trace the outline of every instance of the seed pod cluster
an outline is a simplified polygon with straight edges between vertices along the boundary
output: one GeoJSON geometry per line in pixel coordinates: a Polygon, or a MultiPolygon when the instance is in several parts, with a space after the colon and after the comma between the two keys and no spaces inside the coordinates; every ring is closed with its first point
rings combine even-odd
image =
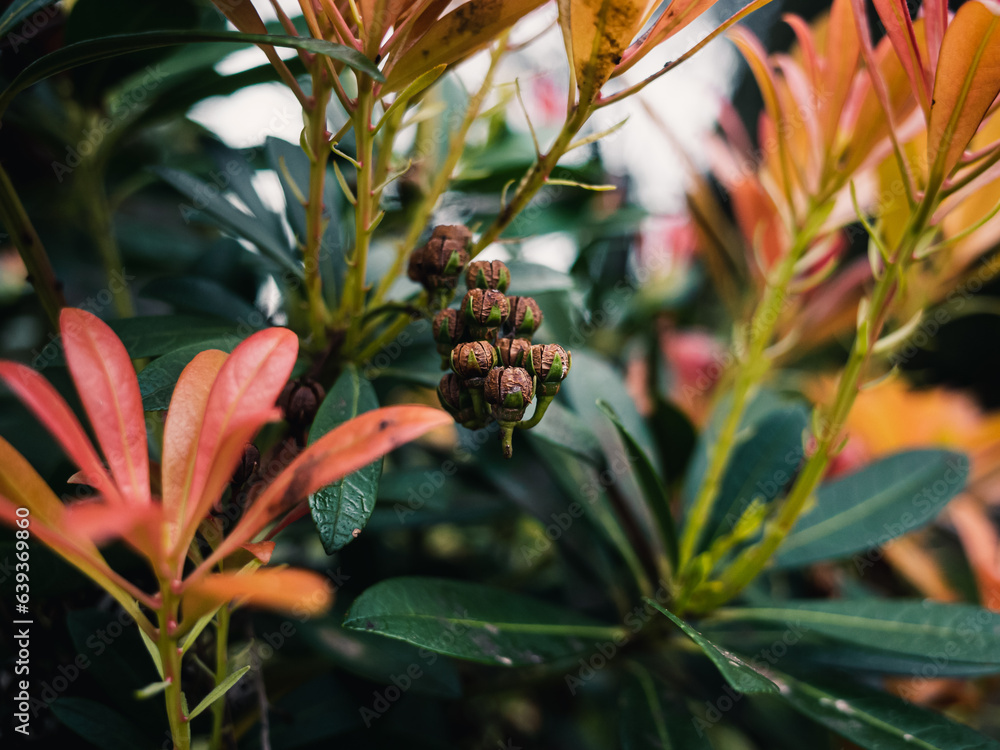
{"type": "Polygon", "coordinates": [[[467,291],[458,308],[442,309],[433,320],[433,334],[438,351],[442,356],[442,368],[451,370],[439,383],[438,394],[443,407],[461,424],[471,429],[480,429],[495,421],[500,425],[504,456],[511,457],[511,433],[516,426],[527,430],[539,422],[569,371],[571,360],[569,352],[557,344],[532,344],[532,338],[542,323],[544,314],[535,299],[527,296],[508,296],[504,294],[512,282],[508,266],[499,261],[477,261],[467,265],[465,277],[467,291]],[[525,414],[537,394],[538,399],[532,417],[525,421],[525,414]]]}

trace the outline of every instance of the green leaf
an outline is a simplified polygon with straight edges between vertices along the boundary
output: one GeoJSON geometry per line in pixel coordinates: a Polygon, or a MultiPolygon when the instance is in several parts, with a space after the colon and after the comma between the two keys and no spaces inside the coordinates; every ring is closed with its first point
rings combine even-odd
{"type": "Polygon", "coordinates": [[[568,451],[596,466],[602,465],[603,455],[600,444],[587,424],[573,412],[563,406],[557,397],[549,406],[543,419],[527,433],[530,437],[539,439],[568,451]]]}
{"type": "Polygon", "coordinates": [[[299,279],[305,278],[301,264],[292,255],[283,239],[270,234],[265,226],[254,217],[239,209],[222,195],[216,187],[203,182],[194,176],[178,170],[166,168],[159,168],[154,170],[161,178],[194,203],[194,208],[182,206],[182,210],[203,210],[224,228],[254,243],[267,258],[280,268],[292,274],[299,279]]]}
{"type": "Polygon", "coordinates": [[[122,341],[131,359],[156,357],[185,346],[223,339],[231,339],[235,344],[254,331],[248,326],[238,327],[229,322],[204,316],[174,315],[146,316],[112,320],[107,323],[122,341]]]}
{"type": "Polygon", "coordinates": [[[699,735],[694,723],[694,718],[681,704],[672,706],[667,704],[647,670],[634,663],[629,665],[634,677],[627,682],[621,694],[620,705],[619,735],[622,750],[711,750],[712,746],[704,734],[699,735]]]}
{"type": "Polygon", "coordinates": [[[211,279],[197,276],[180,276],[155,279],[143,288],[139,296],[150,299],[156,299],[173,305],[176,310],[191,313],[203,313],[238,323],[264,317],[253,304],[240,297],[219,283],[211,279]]]}
{"type": "Polygon", "coordinates": [[[189,720],[194,718],[212,705],[217,700],[223,697],[251,668],[250,666],[245,666],[229,675],[221,682],[212,689],[209,693],[188,715],[189,720]]]}
{"type": "Polygon", "coordinates": [[[916,450],[889,456],[843,479],[822,485],[817,492],[815,506],[801,518],[779,549],[775,562],[778,567],[794,567],[821,560],[844,557],[874,547],[928,524],[964,486],[970,464],[964,455],[940,450],[916,450]]]}
{"type": "Polygon", "coordinates": [[[134,694],[137,700],[145,700],[163,692],[171,683],[166,681],[157,681],[137,690],[136,690],[134,694]]]}
{"type": "Polygon", "coordinates": [[[643,493],[646,505],[659,526],[660,538],[672,570],[676,570],[678,563],[678,540],[670,505],[670,498],[659,475],[646,454],[635,439],[623,425],[611,406],[606,401],[599,399],[596,404],[605,413],[615,426],[625,445],[629,464],[643,493]]]}
{"type": "Polygon", "coordinates": [[[705,536],[707,541],[731,530],[742,514],[755,498],[769,503],[781,495],[796,473],[804,455],[803,434],[809,423],[809,412],[802,404],[776,409],[748,427],[742,438],[742,442],[730,457],[708,527],[712,532],[705,536]]]}
{"type": "MultiPolygon", "coordinates": [[[[366,525],[375,505],[383,462],[380,458],[370,464],[327,486],[309,496],[309,505],[312,516],[327,554],[332,554],[349,544],[366,525]]],[[[371,383],[361,375],[357,367],[348,365],[320,406],[309,433],[307,441],[311,444],[336,427],[363,413],[378,408],[379,404],[371,383]]]]}
{"type": "Polygon", "coordinates": [[[608,626],[584,616],[522,595],[483,585],[451,580],[419,577],[402,577],[383,581],[368,589],[353,603],[344,621],[345,627],[382,634],[443,654],[478,662],[508,666],[532,665],[566,659],[593,648],[600,642],[624,643],[628,632],[620,627],[608,626]]]}
{"type": "MultiPolygon", "coordinates": [[[[308,196],[310,168],[309,160],[302,148],[278,138],[269,136],[265,143],[265,151],[269,167],[278,175],[285,196],[286,216],[299,245],[305,247],[307,230],[305,208],[295,190],[303,197],[308,196]]],[[[342,290],[347,267],[345,252],[347,241],[344,224],[341,219],[343,205],[346,201],[333,173],[328,168],[325,177],[324,199],[326,203],[324,217],[328,222],[323,235],[320,252],[320,269],[323,279],[323,290],[331,301],[337,299],[338,290],[342,290]]]]}
{"type": "Polygon", "coordinates": [[[176,349],[161,356],[145,367],[138,375],[138,380],[144,411],[160,411],[168,409],[174,388],[184,368],[201,352],[211,349],[218,349],[229,353],[240,342],[234,335],[232,337],[212,339],[176,349]]]}
{"type": "Polygon", "coordinates": [[[51,710],[58,720],[86,741],[103,750],[121,750],[121,748],[141,748],[150,746],[150,741],[135,725],[115,711],[100,703],[89,699],[73,697],[60,697],[51,704],[51,710]]]}
{"type": "Polygon", "coordinates": [[[860,646],[903,654],[930,657],[939,655],[945,659],[979,664],[1000,665],[1000,615],[974,605],[912,600],[867,599],[863,600],[805,600],[780,602],[771,607],[750,607],[719,609],[703,623],[713,626],[752,622],[780,623],[860,646]]]}
{"type": "Polygon", "coordinates": [[[453,661],[405,642],[361,631],[344,628],[330,618],[306,621],[302,627],[305,636],[317,646],[317,651],[331,660],[337,667],[368,680],[387,685],[406,677],[410,681],[407,689],[419,694],[452,699],[460,697],[462,691],[457,670],[453,661]]]}
{"type": "Polygon", "coordinates": [[[0,116],[5,112],[11,100],[21,91],[44,79],[87,63],[102,60],[137,51],[202,42],[223,42],[235,44],[261,44],[302,50],[336,59],[355,69],[365,73],[377,81],[384,81],[383,76],[373,62],[353,48],[309,37],[293,37],[278,35],[263,35],[216,31],[186,30],[182,31],[157,31],[109,36],[68,45],[33,62],[22,71],[0,95],[0,116]]]}
{"type": "MultiPolygon", "coordinates": [[[[731,398],[728,394],[718,404],[714,410],[708,424],[700,434],[684,480],[682,499],[685,512],[691,507],[703,480],[707,468],[709,448],[716,443],[723,422],[728,414],[731,404],[731,398]]],[[[771,391],[766,390],[758,394],[746,409],[741,419],[732,456],[736,456],[744,445],[753,440],[763,424],[775,413],[793,406],[793,402],[771,391]]]]}
{"type": "Polygon", "coordinates": [[[149,654],[156,668],[158,674],[161,678],[164,676],[161,656],[157,645],[145,631],[140,628],[139,633],[142,639],[143,643],[149,654]]]}
{"type": "Polygon", "coordinates": [[[860,685],[820,678],[819,673],[810,674],[806,683],[783,673],[776,673],[775,678],[779,684],[781,697],[802,714],[823,725],[863,748],[873,750],[1000,750],[1000,743],[931,711],[920,708],[881,691],[860,685]]]}
{"type": "MultiPolygon", "coordinates": [[[[0,16],[0,38],[5,36],[17,25],[38,11],[55,4],[58,0],[14,0],[0,16]]],[[[53,16],[59,13],[55,12],[53,16]]]]}
{"type": "Polygon", "coordinates": [[[688,624],[652,599],[646,598],[646,602],[666,616],[700,647],[717,668],[733,689],[742,693],[776,693],[779,689],[773,682],[737,655],[716,645],[688,624]]]}

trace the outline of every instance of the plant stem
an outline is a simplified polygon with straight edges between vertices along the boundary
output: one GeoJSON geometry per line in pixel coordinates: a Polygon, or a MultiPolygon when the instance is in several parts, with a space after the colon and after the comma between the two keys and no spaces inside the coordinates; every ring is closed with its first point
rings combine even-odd
{"type": "Polygon", "coordinates": [[[116,313],[120,317],[133,317],[135,313],[131,295],[127,286],[115,277],[125,278],[119,248],[115,235],[111,209],[106,190],[103,159],[97,158],[81,163],[78,175],[78,191],[83,204],[84,220],[92,240],[98,249],[114,304],[116,313]]]}
{"type": "MultiPolygon", "coordinates": [[[[219,686],[228,675],[228,636],[230,616],[229,605],[224,605],[218,610],[216,633],[216,660],[215,685],[219,686]]],[[[210,748],[214,750],[222,750],[222,735],[224,724],[226,703],[224,699],[219,699],[212,705],[213,719],[213,724],[210,748]]]]}
{"type": "Polygon", "coordinates": [[[770,363],[766,353],[787,298],[789,286],[794,275],[796,263],[813,239],[813,232],[800,231],[790,249],[780,263],[772,280],[767,286],[763,297],[756,310],[750,325],[748,348],[737,370],[729,409],[716,440],[712,444],[705,475],[686,520],[679,550],[679,564],[682,569],[693,559],[702,537],[734,445],[737,431],[748,404],[750,394],[769,369],[770,363]]]}
{"type": "Polygon", "coordinates": [[[326,332],[330,319],[323,295],[320,265],[322,261],[322,246],[326,225],[323,215],[327,163],[329,158],[329,138],[326,127],[326,111],[331,93],[324,68],[318,62],[312,76],[312,108],[304,110],[306,115],[306,137],[310,164],[309,195],[305,206],[306,216],[306,245],[304,253],[304,268],[306,299],[308,304],[310,329],[315,347],[321,349],[326,344],[326,332]]]}
{"type": "Polygon", "coordinates": [[[367,269],[367,261],[374,219],[378,209],[374,186],[375,173],[372,114],[374,104],[373,83],[369,77],[358,74],[357,108],[353,114],[358,165],[355,212],[355,251],[350,263],[340,310],[342,321],[351,321],[345,348],[349,352],[356,344],[357,332],[363,317],[365,301],[365,280],[367,269]]]}
{"type": "Polygon", "coordinates": [[[565,122],[561,131],[547,153],[541,156],[532,166],[524,176],[518,186],[515,194],[507,204],[503,206],[493,223],[486,229],[470,251],[470,258],[473,258],[494,241],[529,203],[534,196],[545,184],[552,171],[576,135],[586,122],[594,108],[593,104],[584,105],[580,103],[574,108],[565,122]]]}
{"type": "Polygon", "coordinates": [[[430,187],[421,197],[409,226],[407,234],[398,246],[396,258],[389,272],[384,276],[375,292],[374,302],[380,301],[401,273],[407,257],[419,239],[438,201],[447,188],[457,165],[463,153],[468,132],[478,117],[487,96],[490,92],[499,63],[507,49],[507,39],[510,32],[505,32],[499,39],[491,54],[490,64],[481,86],[469,101],[459,128],[450,134],[449,149],[444,161],[437,169],[430,187]]]}
{"type": "Polygon", "coordinates": [[[0,222],[10,235],[26,267],[29,279],[34,288],[54,330],[58,331],[59,310],[66,305],[62,292],[44,247],[6,171],[0,166],[0,222]]]}
{"type": "Polygon", "coordinates": [[[713,608],[733,597],[756,577],[793,527],[822,479],[830,460],[836,455],[844,425],[860,389],[860,383],[874,345],[879,339],[898,287],[913,258],[913,252],[920,242],[938,202],[939,189],[928,191],[912,216],[894,254],[874,288],[865,319],[860,322],[848,361],[839,379],[837,393],[831,405],[822,416],[815,449],[807,460],[773,520],[765,525],[764,536],[760,542],[744,551],[725,571],[717,588],[708,596],[692,599],[692,603],[699,611],[713,608]]]}
{"type": "Polygon", "coordinates": [[[190,726],[184,711],[181,683],[181,659],[176,638],[171,632],[176,628],[179,600],[172,592],[169,581],[161,581],[162,606],[158,611],[159,635],[157,641],[163,669],[163,679],[169,683],[164,692],[167,715],[175,750],[190,750],[190,726]]]}

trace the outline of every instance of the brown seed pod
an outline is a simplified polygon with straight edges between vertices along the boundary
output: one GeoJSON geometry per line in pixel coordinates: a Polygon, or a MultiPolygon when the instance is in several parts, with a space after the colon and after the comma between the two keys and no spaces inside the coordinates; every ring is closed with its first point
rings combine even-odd
{"type": "Polygon", "coordinates": [[[234,493],[245,485],[260,465],[260,453],[258,448],[252,443],[247,443],[244,447],[243,454],[240,461],[237,466],[231,479],[234,493]]]}
{"type": "Polygon", "coordinates": [[[523,338],[500,338],[497,345],[500,362],[507,367],[525,367],[525,361],[528,356],[532,345],[529,339],[523,338]]]}
{"type": "Polygon", "coordinates": [[[509,298],[510,310],[507,322],[515,334],[529,339],[540,326],[543,320],[543,314],[539,304],[530,296],[514,296],[509,298]]]}
{"type": "Polygon", "coordinates": [[[466,227],[459,225],[442,225],[435,228],[429,241],[422,247],[412,253],[408,268],[408,276],[422,285],[430,292],[454,289],[461,273],[469,259],[468,250],[472,234],[466,227]]]}
{"type": "Polygon", "coordinates": [[[316,413],[325,396],[325,390],[318,382],[310,378],[301,378],[288,382],[278,399],[278,406],[283,409],[286,420],[295,428],[302,428],[307,427],[311,424],[316,413]]]}
{"type": "Polygon", "coordinates": [[[464,379],[466,385],[472,387],[481,386],[486,375],[497,364],[497,354],[493,345],[486,341],[476,341],[459,344],[453,349],[451,355],[451,368],[460,377],[464,379]]]}
{"type": "Polygon", "coordinates": [[[465,316],[467,325],[475,335],[485,335],[496,332],[509,315],[510,309],[507,297],[501,292],[495,290],[471,289],[465,296],[462,303],[462,310],[465,316]]]}
{"type": "Polygon", "coordinates": [[[465,333],[464,316],[456,309],[445,309],[435,315],[432,326],[433,336],[436,342],[438,352],[443,355],[448,354],[454,346],[460,343],[465,333]]]}
{"type": "Polygon", "coordinates": [[[496,260],[492,261],[475,261],[469,264],[466,271],[465,279],[467,288],[471,290],[475,288],[495,290],[505,292],[510,284],[511,278],[509,269],[503,262],[496,260]]]}
{"type": "Polygon", "coordinates": [[[533,345],[530,354],[526,359],[525,365],[529,372],[536,377],[539,393],[543,395],[554,395],[558,392],[560,383],[568,375],[571,365],[571,354],[558,344],[533,345]]]}
{"type": "Polygon", "coordinates": [[[442,405],[455,420],[463,424],[474,422],[476,418],[475,410],[470,393],[459,376],[453,373],[449,373],[442,377],[437,390],[439,399],[442,405]]]}
{"type": "Polygon", "coordinates": [[[484,386],[484,398],[491,406],[494,417],[501,423],[520,422],[534,395],[533,377],[525,369],[518,367],[498,367],[492,369],[487,375],[484,386]]]}

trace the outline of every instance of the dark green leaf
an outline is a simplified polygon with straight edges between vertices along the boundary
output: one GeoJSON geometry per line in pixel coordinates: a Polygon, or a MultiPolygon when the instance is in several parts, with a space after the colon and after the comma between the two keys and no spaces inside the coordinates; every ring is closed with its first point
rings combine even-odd
{"type": "Polygon", "coordinates": [[[815,506],[802,517],[779,549],[775,562],[780,567],[798,566],[821,560],[844,557],[875,547],[929,523],[964,486],[968,473],[968,459],[960,454],[939,450],[917,450],[889,456],[845,478],[822,485],[817,491],[815,506]]]}
{"type": "MultiPolygon", "coordinates": [[[[381,458],[367,466],[316,492],[309,497],[309,507],[327,554],[332,554],[350,543],[364,528],[375,506],[383,462],[381,458]]],[[[313,443],[334,428],[365,412],[378,408],[379,404],[371,384],[354,365],[348,365],[320,406],[309,433],[309,444],[313,443]]]]}
{"type": "Polygon", "coordinates": [[[659,475],[646,454],[621,422],[610,405],[602,400],[598,400],[598,406],[608,417],[616,427],[625,445],[629,464],[643,493],[647,507],[659,526],[661,542],[663,546],[672,570],[677,570],[678,540],[670,506],[670,498],[659,475]]]}
{"type": "MultiPolygon", "coordinates": [[[[362,720],[357,703],[358,695],[345,688],[328,673],[320,677],[305,682],[279,698],[268,716],[270,744],[262,746],[284,750],[292,750],[296,748],[335,747],[347,747],[343,742],[330,742],[319,744],[321,740],[336,736],[355,728],[363,728],[362,720]]],[[[254,750],[262,748],[261,737],[268,738],[257,725],[241,738],[239,747],[254,750]]]]}
{"type": "Polygon", "coordinates": [[[385,80],[373,62],[353,48],[309,37],[296,37],[196,30],[180,31],[157,31],[109,36],[68,45],[33,62],[20,73],[0,96],[0,116],[5,112],[11,100],[24,89],[44,79],[84,64],[142,50],[200,42],[226,42],[236,44],[261,44],[298,49],[333,58],[380,81],[385,80]]]}
{"type": "Polygon", "coordinates": [[[605,625],[586,617],[522,595],[483,585],[451,580],[415,577],[404,577],[383,581],[368,589],[353,603],[344,621],[345,627],[382,634],[437,652],[472,661],[505,666],[531,665],[566,659],[608,641],[623,643],[627,633],[623,628],[605,625]]]}
{"type": "Polygon", "coordinates": [[[413,693],[456,699],[462,694],[457,669],[451,660],[421,649],[406,642],[343,627],[329,619],[307,621],[303,626],[305,635],[338,667],[368,680],[388,685],[406,678],[413,693]]]}
{"type": "Polygon", "coordinates": [[[618,724],[622,750],[711,750],[711,745],[707,737],[695,727],[694,718],[681,704],[671,706],[664,699],[648,672],[636,664],[631,665],[635,678],[628,681],[620,697],[620,717],[618,724]]]}
{"type": "Polygon", "coordinates": [[[731,623],[780,623],[860,646],[909,655],[943,658],[976,664],[1000,665],[1000,615],[974,605],[935,602],[931,601],[870,599],[866,600],[805,600],[780,602],[770,607],[749,607],[720,609],[705,622],[706,632],[710,621],[712,627],[731,623]]]}
{"type": "Polygon", "coordinates": [[[167,168],[160,168],[155,170],[160,177],[193,202],[194,206],[182,206],[182,212],[187,211],[193,212],[203,210],[220,224],[224,228],[254,243],[264,255],[282,269],[301,279],[304,273],[300,264],[289,252],[284,239],[270,234],[266,227],[254,217],[239,209],[222,195],[217,187],[203,182],[196,177],[181,171],[167,168]]]}
{"type": "Polygon", "coordinates": [[[698,645],[715,665],[732,688],[742,693],[774,693],[778,691],[778,687],[764,675],[737,655],[715,644],[681,619],[648,597],[645,601],[667,617],[698,645]]]}
{"type": "Polygon", "coordinates": [[[247,325],[235,326],[231,323],[220,319],[182,315],[145,316],[107,321],[109,325],[122,341],[132,359],[156,357],[186,346],[222,339],[231,339],[235,344],[253,332],[253,327],[247,325]]]}
{"type": "Polygon", "coordinates": [[[102,704],[89,699],[73,697],[60,697],[51,704],[51,710],[58,720],[88,742],[103,750],[121,750],[121,748],[136,748],[151,747],[150,742],[136,726],[113,710],[102,704]]]}
{"type": "Polygon", "coordinates": [[[218,349],[229,353],[240,342],[236,337],[209,340],[177,349],[161,356],[145,367],[138,375],[138,381],[145,411],[160,411],[168,409],[174,388],[184,368],[200,353],[209,349],[218,349]]]}
{"type": "Polygon", "coordinates": [[[557,398],[549,406],[542,421],[526,434],[567,450],[595,465],[601,465],[603,458],[601,447],[590,428],[573,412],[563,406],[557,398]]]}
{"type": "MultiPolygon", "coordinates": [[[[14,0],[0,16],[0,38],[4,37],[17,25],[38,11],[55,4],[58,0],[14,0]]],[[[52,17],[59,14],[59,11],[51,11],[45,15],[51,14],[52,17]]]]}
{"type": "Polygon", "coordinates": [[[925,750],[999,750],[1000,743],[933,712],[920,708],[880,691],[857,684],[820,678],[819,674],[811,674],[806,683],[785,674],[776,673],[775,678],[779,684],[781,697],[803,714],[868,750],[911,750],[916,747],[925,750]]]}
{"type": "Polygon", "coordinates": [[[145,298],[156,299],[173,305],[177,311],[203,313],[239,323],[264,317],[254,305],[238,296],[218,282],[203,277],[193,276],[182,276],[156,279],[145,286],[140,295],[145,298]]]}

